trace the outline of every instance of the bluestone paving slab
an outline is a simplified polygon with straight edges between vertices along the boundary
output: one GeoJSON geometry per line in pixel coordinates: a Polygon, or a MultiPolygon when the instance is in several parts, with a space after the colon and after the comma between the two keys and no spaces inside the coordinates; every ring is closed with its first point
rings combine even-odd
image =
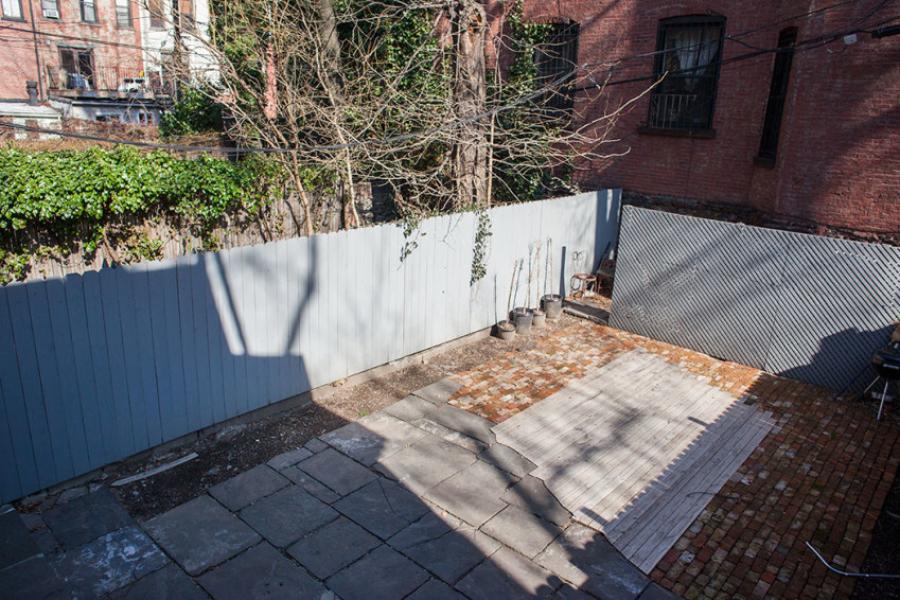
{"type": "Polygon", "coordinates": [[[289,480],[271,468],[265,465],[259,465],[253,468],[210,488],[209,493],[231,511],[237,511],[264,497],[269,495],[290,484],[289,480]]]}
{"type": "Polygon", "coordinates": [[[112,531],[133,525],[134,521],[109,490],[104,487],[94,492],[77,497],[64,504],[58,506],[44,514],[44,520],[62,547],[66,549],[76,548],[112,531]]]}
{"type": "Polygon", "coordinates": [[[389,547],[382,545],[358,561],[345,568],[327,580],[328,587],[344,600],[394,600],[403,598],[421,586],[429,577],[425,571],[407,558],[389,547]]]}
{"type": "Polygon", "coordinates": [[[115,592],[110,596],[111,600],[208,600],[208,594],[201,588],[178,567],[170,563],[169,565],[142,578],[130,585],[115,592]]]}
{"type": "Polygon", "coordinates": [[[529,558],[533,558],[547,547],[561,531],[558,527],[532,514],[514,506],[507,506],[483,525],[481,530],[529,558]]]}
{"type": "Polygon", "coordinates": [[[501,443],[495,443],[479,454],[479,458],[485,462],[503,470],[518,477],[523,477],[538,467],[536,464],[524,457],[515,450],[501,443]]]}
{"type": "Polygon", "coordinates": [[[595,597],[588,594],[568,584],[565,584],[556,591],[553,597],[556,600],[595,600],[595,597]]]}
{"type": "Polygon", "coordinates": [[[346,495],[375,479],[376,475],[355,461],[333,449],[329,448],[301,462],[297,466],[302,470],[340,495],[346,495]]]}
{"type": "Polygon", "coordinates": [[[572,516],[571,512],[566,509],[549,490],[541,479],[527,475],[509,488],[501,497],[503,501],[538,515],[544,519],[559,526],[564,526],[568,524],[572,516]]]}
{"type": "Polygon", "coordinates": [[[439,580],[431,579],[424,584],[412,594],[408,596],[408,600],[465,600],[463,596],[444,583],[439,580]]]}
{"type": "Polygon", "coordinates": [[[446,377],[438,381],[413,392],[413,395],[438,405],[445,404],[453,394],[461,388],[462,384],[448,377],[446,377]]]}
{"type": "Polygon", "coordinates": [[[382,412],[377,412],[322,436],[320,438],[336,449],[359,462],[369,466],[381,458],[385,458],[407,447],[425,435],[423,431],[404,421],[382,412]]]}
{"type": "Polygon", "coordinates": [[[37,546],[40,552],[48,556],[57,554],[62,551],[62,549],[55,537],[49,529],[45,528],[31,533],[31,538],[37,546]]]}
{"type": "Polygon", "coordinates": [[[444,581],[451,585],[477,565],[493,554],[501,547],[500,543],[485,534],[466,526],[451,531],[436,539],[424,542],[402,550],[403,553],[444,581]]]}
{"type": "Polygon", "coordinates": [[[468,411],[449,405],[441,405],[429,418],[450,429],[480,441],[488,446],[492,444],[497,440],[492,429],[493,423],[486,419],[468,411]]]}
{"type": "Polygon", "coordinates": [[[144,526],[157,543],[191,575],[195,575],[230,558],[261,540],[260,536],[251,528],[209,496],[204,495],[179,506],[146,522],[144,526]]]}
{"type": "Polygon", "coordinates": [[[639,600],[680,600],[679,596],[666,589],[654,582],[651,582],[639,597],[639,600]]]}
{"type": "Polygon", "coordinates": [[[419,519],[406,527],[388,540],[389,545],[401,551],[426,542],[432,541],[457,528],[462,524],[460,520],[448,514],[440,515],[430,511],[419,519]]]}
{"type": "Polygon", "coordinates": [[[435,410],[435,405],[424,399],[414,395],[410,395],[402,400],[391,405],[385,408],[383,412],[410,423],[426,417],[435,410]]]}
{"type": "Polygon", "coordinates": [[[348,519],[342,517],[303,538],[288,549],[288,553],[315,576],[324,580],[381,544],[379,539],[348,519]]]}
{"type": "Polygon", "coordinates": [[[483,562],[457,583],[456,588],[472,600],[494,600],[500,598],[507,600],[541,597],[550,597],[561,584],[558,578],[508,548],[501,548],[489,559],[483,562]]]}
{"type": "Polygon", "coordinates": [[[215,600],[241,600],[269,598],[274,599],[319,599],[325,597],[328,592],[322,584],[311,577],[301,568],[283,556],[269,544],[263,543],[248,550],[199,578],[199,582],[215,600]]]}
{"type": "Polygon", "coordinates": [[[106,534],[81,547],[67,551],[54,560],[56,571],[69,589],[75,590],[77,595],[86,598],[100,597],[124,587],[142,577],[169,565],[169,560],[145,533],[135,526],[129,526],[106,534]]]}
{"type": "Polygon", "coordinates": [[[13,510],[0,515],[0,569],[19,562],[36,554],[40,551],[31,537],[29,530],[17,512],[13,510]]]}
{"type": "Polygon", "coordinates": [[[425,498],[471,525],[478,528],[494,515],[507,506],[500,498],[512,480],[511,476],[483,462],[477,461],[425,493],[425,498]]]}
{"type": "Polygon", "coordinates": [[[400,482],[404,487],[417,494],[422,494],[439,483],[465,468],[477,459],[473,453],[448,442],[430,436],[421,440],[412,446],[380,461],[374,468],[387,476],[400,482]]]}
{"type": "Polygon", "coordinates": [[[626,559],[598,532],[574,522],[536,558],[536,562],[588,593],[613,600],[632,600],[638,597],[648,585],[649,579],[636,567],[626,559]]]}
{"type": "Polygon", "coordinates": [[[305,446],[303,447],[309,450],[314,454],[318,453],[328,448],[329,446],[318,438],[313,438],[306,442],[305,446]]]}
{"type": "Polygon", "coordinates": [[[309,493],[324,503],[331,504],[339,500],[341,496],[305,472],[295,465],[283,470],[282,474],[309,493]]]}
{"type": "Polygon", "coordinates": [[[297,448],[278,455],[269,460],[266,464],[272,468],[280,471],[293,465],[303,460],[312,456],[313,452],[307,448],[297,448]]]}
{"type": "Polygon", "coordinates": [[[53,564],[45,557],[41,555],[35,555],[10,567],[0,570],[0,596],[5,600],[23,600],[67,598],[71,598],[74,590],[69,590],[63,580],[58,576],[53,564]]]}
{"type": "Polygon", "coordinates": [[[488,447],[480,441],[446,427],[428,418],[421,418],[414,421],[413,425],[434,436],[459,446],[471,452],[476,453],[481,452],[488,447]]]}
{"type": "Polygon", "coordinates": [[[380,477],[337,502],[332,506],[363,527],[385,540],[418,519],[429,510],[425,503],[399,484],[380,477]]]}
{"type": "Polygon", "coordinates": [[[241,518],[275,546],[286,547],[306,535],[338,517],[338,513],[297,485],[292,485],[251,505],[240,512],[241,518]]]}

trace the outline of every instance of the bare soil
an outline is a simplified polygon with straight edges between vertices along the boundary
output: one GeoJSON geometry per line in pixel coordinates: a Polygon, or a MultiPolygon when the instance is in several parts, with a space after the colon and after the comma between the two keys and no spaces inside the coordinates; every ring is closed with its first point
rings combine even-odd
{"type": "Polygon", "coordinates": [[[261,417],[257,420],[223,427],[216,435],[181,446],[165,455],[152,458],[131,459],[106,467],[104,475],[105,484],[144,471],[192,452],[198,452],[198,458],[157,475],[113,490],[132,515],[140,519],[150,518],[204,493],[209,488],[243,471],[265,462],[277,455],[301,446],[313,438],[381,409],[450,374],[471,368],[502,353],[526,351],[540,338],[572,322],[574,318],[563,315],[559,320],[540,331],[505,342],[493,337],[486,337],[432,356],[425,362],[412,365],[357,385],[333,384],[329,392],[308,405],[261,417]]]}

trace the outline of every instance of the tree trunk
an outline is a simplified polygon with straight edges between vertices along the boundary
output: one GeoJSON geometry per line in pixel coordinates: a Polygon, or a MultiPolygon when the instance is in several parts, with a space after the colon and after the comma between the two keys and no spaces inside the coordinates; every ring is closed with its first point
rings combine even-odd
{"type": "Polygon", "coordinates": [[[453,14],[456,57],[454,95],[457,117],[460,121],[458,125],[454,161],[458,208],[465,207],[486,207],[488,201],[487,194],[489,177],[487,136],[484,117],[480,116],[486,109],[486,74],[484,50],[487,25],[484,7],[475,0],[457,0],[453,14]]]}

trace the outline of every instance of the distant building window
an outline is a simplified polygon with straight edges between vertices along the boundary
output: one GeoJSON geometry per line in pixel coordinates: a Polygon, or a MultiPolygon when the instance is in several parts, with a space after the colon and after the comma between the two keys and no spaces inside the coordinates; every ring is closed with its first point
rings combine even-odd
{"type": "Polygon", "coordinates": [[[568,110],[572,108],[574,99],[574,75],[577,69],[579,27],[578,23],[558,23],[552,25],[548,36],[545,42],[537,46],[535,50],[535,63],[540,85],[551,87],[552,90],[546,99],[547,106],[553,109],[562,110],[568,110]]]}
{"type": "Polygon", "coordinates": [[[81,14],[82,21],[90,23],[96,23],[97,21],[96,0],[80,0],[81,14]]]}
{"type": "Polygon", "coordinates": [[[21,0],[2,0],[2,17],[8,19],[22,20],[23,18],[21,0]]]}
{"type": "Polygon", "coordinates": [[[164,29],[165,25],[165,15],[162,0],[148,0],[148,9],[150,16],[150,26],[154,29],[164,29]]]}
{"type": "Polygon", "coordinates": [[[191,32],[195,31],[195,26],[193,4],[193,0],[179,0],[179,10],[181,22],[181,26],[183,30],[191,32]]]}
{"type": "Polygon", "coordinates": [[[42,13],[45,18],[52,19],[60,19],[58,0],[41,0],[42,13]]]}
{"type": "Polygon", "coordinates": [[[663,79],[651,93],[648,126],[652,128],[679,130],[711,130],[714,104],[716,95],[725,19],[709,16],[668,18],[660,22],[654,74],[656,79],[663,79]]]}
{"type": "Polygon", "coordinates": [[[787,91],[797,34],[797,28],[789,28],[784,30],[779,34],[778,49],[775,59],[759,152],[759,157],[771,161],[776,158],[780,129],[787,91]]]}
{"type": "Polygon", "coordinates": [[[116,14],[117,24],[119,28],[132,28],[131,0],[116,0],[115,7],[116,5],[116,14]]]}
{"type": "Polygon", "coordinates": [[[95,89],[94,72],[93,51],[75,48],[63,48],[59,48],[60,58],[60,65],[65,74],[66,86],[67,89],[83,89],[88,90],[95,89]]]}

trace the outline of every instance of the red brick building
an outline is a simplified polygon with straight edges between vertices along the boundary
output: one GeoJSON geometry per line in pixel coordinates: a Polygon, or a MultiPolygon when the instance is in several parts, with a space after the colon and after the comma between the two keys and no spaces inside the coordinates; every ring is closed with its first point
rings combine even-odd
{"type": "Polygon", "coordinates": [[[831,230],[877,239],[900,241],[900,36],[875,37],[870,33],[876,27],[900,23],[900,2],[879,0],[829,3],[836,6],[805,0],[739,2],[735,0],[632,0],[625,2],[584,0],[524,1],[525,17],[533,21],[576,24],[578,77],[574,101],[575,115],[591,115],[632,98],[646,90],[654,74],[669,73],[660,85],[633,105],[619,120],[612,136],[620,138],[616,151],[630,150],[626,156],[586,166],[575,175],[585,185],[623,187],[632,201],[721,208],[746,220],[821,231],[831,230]],[[613,82],[599,95],[592,82],[613,82]],[[618,62],[612,70],[602,65],[618,62]]]}
{"type": "Polygon", "coordinates": [[[0,100],[27,99],[25,81],[36,81],[41,99],[79,87],[96,91],[118,90],[128,79],[141,77],[143,70],[143,57],[141,49],[141,31],[137,0],[2,0],[3,18],[0,24],[0,74],[0,100]]]}

